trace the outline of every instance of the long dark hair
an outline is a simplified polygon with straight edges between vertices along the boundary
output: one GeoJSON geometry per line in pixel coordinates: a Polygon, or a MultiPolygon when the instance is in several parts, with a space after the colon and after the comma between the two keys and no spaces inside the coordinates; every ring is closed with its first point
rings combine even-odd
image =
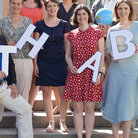
{"type": "MultiPolygon", "coordinates": [[[[35,2],[36,4],[37,2],[38,7],[41,8],[42,8],[41,0],[34,0],[35,2]]],[[[28,0],[23,0],[23,2],[26,1],[28,0]]]]}

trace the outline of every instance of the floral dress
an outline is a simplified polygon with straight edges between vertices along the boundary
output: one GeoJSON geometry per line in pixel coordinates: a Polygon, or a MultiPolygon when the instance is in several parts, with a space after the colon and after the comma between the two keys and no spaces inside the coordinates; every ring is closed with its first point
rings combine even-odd
{"type": "MultiPolygon", "coordinates": [[[[85,102],[90,101],[94,102],[95,101],[101,101],[102,99],[102,82],[101,80],[100,84],[96,85],[92,82],[92,78],[93,72],[91,69],[87,68],[81,73],[79,74],[74,74],[69,70],[66,82],[65,88],[64,99],[66,100],[70,100],[82,102],[83,101],[85,102]]],[[[78,68],[82,65],[91,57],[98,51],[98,41],[102,36],[103,38],[103,34],[100,30],[96,29],[92,28],[94,27],[89,26],[89,28],[83,32],[79,28],[72,31],[68,34],[68,39],[71,43],[72,52],[73,56],[73,65],[77,68],[78,68]]]]}

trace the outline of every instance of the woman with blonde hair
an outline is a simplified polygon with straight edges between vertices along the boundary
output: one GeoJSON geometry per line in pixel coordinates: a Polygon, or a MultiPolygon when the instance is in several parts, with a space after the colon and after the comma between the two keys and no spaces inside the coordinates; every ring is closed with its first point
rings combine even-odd
{"type": "MultiPolygon", "coordinates": [[[[100,106],[103,110],[103,118],[111,122],[112,124],[113,138],[119,138],[119,128],[120,124],[122,124],[123,136],[123,138],[129,138],[129,133],[131,124],[131,120],[136,119],[138,119],[138,66],[138,38],[137,40],[138,34],[138,22],[134,20],[134,10],[133,8],[130,0],[118,0],[115,6],[114,11],[116,20],[120,21],[118,24],[110,28],[107,36],[105,54],[106,52],[106,56],[111,57],[112,61],[109,67],[104,87],[103,95],[103,99],[100,106]],[[113,56],[112,52],[111,43],[110,32],[117,31],[121,30],[126,30],[130,31],[133,35],[133,39],[131,41],[136,47],[136,52],[133,56],[126,58],[117,60],[113,60],[113,56]]],[[[117,44],[119,52],[122,52],[127,50],[127,46],[124,42],[126,38],[125,37],[120,35],[116,39],[117,44]]]]}
{"type": "Polygon", "coordinates": [[[64,96],[64,100],[72,100],[74,104],[74,122],[77,133],[78,138],[82,138],[83,126],[83,109],[85,109],[85,120],[86,138],[90,138],[92,133],[95,119],[94,112],[94,107],[95,101],[101,101],[102,99],[102,85],[101,76],[103,67],[104,59],[104,39],[102,31],[99,30],[94,28],[89,25],[92,21],[92,16],[90,11],[86,6],[82,5],[78,5],[75,9],[73,16],[73,25],[77,25],[80,27],[74,30],[73,30],[68,34],[66,47],[65,51],[65,55],[66,61],[69,67],[69,70],[66,82],[64,96]],[[86,61],[94,55],[99,50],[102,54],[102,59],[100,65],[99,71],[98,78],[96,83],[92,82],[92,77],[93,71],[87,67],[82,73],[78,74],[77,71],[86,61]]]}

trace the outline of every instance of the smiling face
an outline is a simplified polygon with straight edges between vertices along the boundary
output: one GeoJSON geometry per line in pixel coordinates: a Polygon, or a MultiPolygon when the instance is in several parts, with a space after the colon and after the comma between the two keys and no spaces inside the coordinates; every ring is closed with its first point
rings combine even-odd
{"type": "Polygon", "coordinates": [[[53,16],[57,16],[57,11],[58,13],[59,8],[58,4],[53,2],[49,1],[47,5],[46,4],[46,8],[48,15],[53,16]]]}
{"type": "Polygon", "coordinates": [[[129,7],[126,3],[122,2],[124,3],[120,3],[119,7],[118,5],[117,13],[119,18],[125,20],[129,19],[130,9],[129,7]]]}
{"type": "Polygon", "coordinates": [[[22,0],[11,0],[9,4],[11,14],[20,14],[22,7],[22,0]]]}
{"type": "Polygon", "coordinates": [[[88,24],[88,19],[89,17],[87,12],[83,9],[82,9],[78,11],[77,16],[77,21],[79,25],[84,25],[88,24]]]}

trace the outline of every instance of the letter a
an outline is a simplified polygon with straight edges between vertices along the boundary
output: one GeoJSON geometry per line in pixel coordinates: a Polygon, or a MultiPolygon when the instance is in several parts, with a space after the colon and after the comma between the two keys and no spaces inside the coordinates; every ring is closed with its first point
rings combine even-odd
{"type": "Polygon", "coordinates": [[[100,63],[102,54],[100,52],[96,52],[93,56],[82,65],[78,70],[78,72],[79,74],[87,68],[87,67],[91,69],[92,71],[93,69],[93,72],[92,81],[95,82],[97,81],[97,79],[99,71],[100,63]],[[91,65],[94,60],[95,62],[94,66],[91,65]]]}

